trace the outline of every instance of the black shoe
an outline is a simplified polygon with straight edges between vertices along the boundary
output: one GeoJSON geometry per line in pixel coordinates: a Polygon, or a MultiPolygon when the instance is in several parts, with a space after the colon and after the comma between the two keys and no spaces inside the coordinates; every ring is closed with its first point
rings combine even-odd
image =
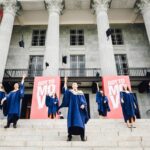
{"type": "Polygon", "coordinates": [[[67,141],[71,141],[72,140],[72,136],[69,135],[67,141]]]}
{"type": "Polygon", "coordinates": [[[88,140],[85,138],[81,138],[81,142],[82,140],[83,142],[88,140]]]}
{"type": "Polygon", "coordinates": [[[16,124],[13,124],[13,128],[17,128],[16,124]]]}
{"type": "Polygon", "coordinates": [[[67,141],[71,141],[72,139],[73,138],[68,138],[67,141]]]}
{"type": "Polygon", "coordinates": [[[5,128],[5,129],[10,127],[11,126],[7,125],[3,127],[5,128]]]}

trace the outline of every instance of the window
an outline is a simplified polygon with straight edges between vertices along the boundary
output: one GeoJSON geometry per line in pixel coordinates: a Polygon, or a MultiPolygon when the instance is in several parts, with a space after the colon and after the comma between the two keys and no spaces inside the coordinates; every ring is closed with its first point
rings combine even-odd
{"type": "Polygon", "coordinates": [[[70,58],[70,64],[71,72],[71,76],[85,76],[85,55],[71,55],[70,58]]]}
{"type": "Polygon", "coordinates": [[[122,30],[120,29],[112,29],[112,44],[115,45],[123,45],[124,43],[123,44],[123,39],[122,30]]]}
{"type": "Polygon", "coordinates": [[[80,45],[84,45],[84,30],[80,29],[78,30],[70,30],[70,45],[73,46],[80,45]]]}
{"type": "Polygon", "coordinates": [[[115,58],[117,70],[118,75],[128,75],[129,74],[128,69],[127,57],[126,54],[119,54],[115,55],[115,58]]]}
{"type": "Polygon", "coordinates": [[[44,46],[45,44],[46,34],[46,30],[33,30],[32,37],[32,46],[44,46]]]}
{"type": "Polygon", "coordinates": [[[43,71],[43,61],[44,57],[42,56],[30,56],[29,67],[29,72],[28,73],[30,77],[39,76],[41,76],[43,71]]]}

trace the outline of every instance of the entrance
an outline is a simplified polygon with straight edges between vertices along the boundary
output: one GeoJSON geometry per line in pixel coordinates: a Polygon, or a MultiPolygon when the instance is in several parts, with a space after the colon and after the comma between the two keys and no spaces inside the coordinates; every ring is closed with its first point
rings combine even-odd
{"type": "Polygon", "coordinates": [[[31,104],[32,98],[32,94],[25,94],[23,100],[22,101],[21,114],[21,119],[29,119],[30,118],[31,104]]]}
{"type": "Polygon", "coordinates": [[[141,118],[139,107],[137,99],[136,93],[134,93],[136,106],[137,108],[136,114],[136,118],[139,119],[141,118]]]}
{"type": "Polygon", "coordinates": [[[84,94],[87,102],[87,108],[89,117],[90,119],[90,105],[89,94],[84,94]]]}

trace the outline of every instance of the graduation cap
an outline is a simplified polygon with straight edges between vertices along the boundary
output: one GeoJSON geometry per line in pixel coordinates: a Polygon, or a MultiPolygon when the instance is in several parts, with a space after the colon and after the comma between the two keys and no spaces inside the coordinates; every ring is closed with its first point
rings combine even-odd
{"type": "Polygon", "coordinates": [[[100,75],[99,72],[96,72],[96,78],[99,78],[100,75]]]}
{"type": "Polygon", "coordinates": [[[112,29],[110,28],[106,31],[106,35],[109,40],[109,36],[113,35],[112,34],[112,29]]]}
{"type": "Polygon", "coordinates": [[[63,56],[62,59],[62,63],[67,64],[67,56],[63,56]]]}
{"type": "Polygon", "coordinates": [[[49,67],[49,63],[47,62],[45,62],[45,66],[46,68],[49,67]]]}
{"type": "Polygon", "coordinates": [[[24,49],[24,41],[22,40],[20,41],[19,42],[19,47],[23,47],[24,49]]]}
{"type": "Polygon", "coordinates": [[[19,47],[23,47],[24,49],[25,42],[24,44],[23,33],[21,36],[21,40],[19,42],[19,47]]]}

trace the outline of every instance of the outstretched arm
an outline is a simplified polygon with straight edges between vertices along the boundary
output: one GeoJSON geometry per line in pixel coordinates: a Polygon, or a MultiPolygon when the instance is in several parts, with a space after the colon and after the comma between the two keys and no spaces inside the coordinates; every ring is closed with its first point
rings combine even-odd
{"type": "Polygon", "coordinates": [[[26,75],[23,75],[22,79],[21,84],[24,84],[24,81],[26,77],[26,75]]]}

